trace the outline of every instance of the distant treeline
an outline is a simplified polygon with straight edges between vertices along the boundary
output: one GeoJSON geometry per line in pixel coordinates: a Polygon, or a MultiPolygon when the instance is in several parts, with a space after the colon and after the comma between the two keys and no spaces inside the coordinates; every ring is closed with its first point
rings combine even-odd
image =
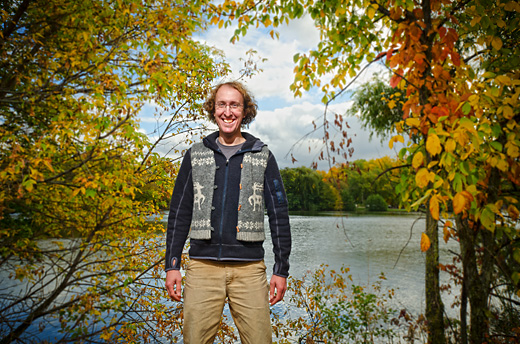
{"type": "Polygon", "coordinates": [[[327,172],[315,170],[306,167],[286,168],[281,170],[289,204],[289,210],[294,211],[316,211],[339,210],[354,211],[358,207],[365,207],[369,210],[378,211],[383,211],[389,207],[395,207],[399,204],[394,188],[399,178],[398,169],[392,169],[397,166],[397,162],[387,157],[374,160],[357,160],[351,163],[336,166],[327,172]]]}

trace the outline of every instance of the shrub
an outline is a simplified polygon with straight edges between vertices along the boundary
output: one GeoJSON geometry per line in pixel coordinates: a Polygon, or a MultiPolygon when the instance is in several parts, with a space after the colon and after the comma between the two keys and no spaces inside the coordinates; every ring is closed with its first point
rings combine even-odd
{"type": "Polygon", "coordinates": [[[395,311],[388,307],[388,301],[394,296],[394,290],[382,291],[381,281],[385,279],[382,274],[380,280],[370,286],[357,286],[352,284],[352,278],[348,268],[342,267],[339,272],[328,269],[326,265],[322,265],[320,269],[313,272],[309,271],[302,279],[294,279],[289,276],[288,293],[289,297],[287,301],[289,307],[286,314],[275,318],[273,329],[275,334],[279,338],[284,338],[276,343],[288,343],[296,341],[300,343],[356,343],[391,342],[396,336],[395,328],[391,319],[395,311]],[[297,316],[288,310],[296,311],[297,316]]]}
{"type": "Polygon", "coordinates": [[[366,201],[366,206],[369,211],[386,211],[388,207],[387,203],[386,202],[382,196],[378,194],[373,194],[368,197],[366,201]]]}
{"type": "Polygon", "coordinates": [[[343,204],[343,210],[348,211],[355,211],[356,209],[356,207],[354,199],[350,193],[348,191],[344,190],[343,190],[341,194],[341,196],[343,204]]]}

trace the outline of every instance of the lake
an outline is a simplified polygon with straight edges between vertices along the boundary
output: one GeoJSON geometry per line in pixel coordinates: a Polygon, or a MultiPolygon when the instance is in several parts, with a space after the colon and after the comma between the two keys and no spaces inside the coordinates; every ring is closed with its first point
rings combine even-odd
{"type": "MultiPolygon", "coordinates": [[[[405,308],[412,314],[417,315],[425,312],[424,272],[425,254],[420,251],[420,239],[425,227],[425,219],[419,213],[407,214],[409,213],[383,213],[358,215],[341,213],[323,213],[313,216],[295,215],[290,216],[293,244],[290,259],[290,275],[295,278],[300,278],[308,271],[316,270],[323,264],[327,264],[330,268],[339,270],[342,265],[349,268],[355,285],[365,286],[377,281],[380,274],[384,273],[387,279],[383,282],[383,290],[395,289],[395,296],[391,301],[392,308],[399,310],[405,308]]],[[[441,240],[440,249],[441,263],[451,263],[452,254],[448,250],[458,252],[458,244],[453,240],[446,244],[441,240]]],[[[37,335],[40,340],[46,339],[52,342],[56,335],[55,331],[60,327],[58,321],[51,321],[43,332],[37,335]]],[[[264,247],[266,251],[266,262],[268,275],[272,272],[273,259],[271,240],[266,240],[264,247]]],[[[443,296],[447,313],[451,316],[456,315],[456,310],[449,307],[454,295],[443,296]]],[[[282,302],[274,306],[273,311],[281,315],[286,305],[282,302]]],[[[445,284],[448,280],[447,273],[441,273],[441,280],[445,284]]],[[[2,277],[3,282],[19,283],[18,282],[2,277]]],[[[161,221],[165,223],[168,217],[165,213],[161,221]]],[[[268,232],[268,222],[266,217],[265,226],[268,232]]],[[[157,238],[164,242],[165,238],[157,238]]],[[[172,302],[165,299],[164,302],[172,302]]],[[[34,326],[38,327],[38,321],[34,326]]]]}
{"type": "MultiPolygon", "coordinates": [[[[385,289],[395,288],[394,308],[405,308],[416,315],[425,311],[425,254],[420,251],[421,234],[425,228],[425,218],[419,213],[389,213],[354,215],[356,214],[324,213],[319,216],[292,215],[290,218],[293,242],[290,260],[290,274],[296,278],[302,277],[306,271],[316,269],[322,264],[327,264],[332,268],[337,269],[343,265],[349,268],[355,285],[369,285],[376,281],[381,273],[384,273],[387,279],[383,284],[385,289]]],[[[441,263],[447,264],[451,263],[452,255],[448,250],[459,252],[458,243],[452,240],[447,244],[440,238],[440,255],[441,263]]],[[[266,262],[269,274],[272,267],[273,259],[270,242],[266,240],[266,262]]],[[[452,296],[445,300],[446,311],[451,315],[454,311],[449,306],[452,296]]],[[[441,273],[441,281],[447,284],[448,278],[446,273],[441,273]]]]}

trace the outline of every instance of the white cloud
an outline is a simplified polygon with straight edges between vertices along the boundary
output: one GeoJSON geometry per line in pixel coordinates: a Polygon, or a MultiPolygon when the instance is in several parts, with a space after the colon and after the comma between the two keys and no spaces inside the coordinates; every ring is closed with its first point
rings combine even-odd
{"type": "MultiPolygon", "coordinates": [[[[283,26],[276,30],[280,32],[280,40],[272,39],[267,28],[251,29],[247,35],[241,38],[234,44],[230,43],[230,38],[235,30],[234,26],[224,29],[212,28],[200,39],[209,45],[214,46],[222,50],[231,66],[234,78],[239,78],[239,72],[243,67],[243,61],[239,60],[246,58],[246,52],[252,49],[256,51],[259,57],[267,58],[267,62],[261,63],[257,66],[264,71],[251,79],[244,81],[258,100],[268,97],[279,97],[288,102],[295,100],[289,86],[295,77],[293,73],[294,67],[293,56],[299,52],[304,52],[317,44],[319,36],[311,21],[307,19],[292,21],[289,26],[283,26]]],[[[305,100],[309,95],[304,95],[305,100]]]]}
{"type": "MultiPolygon", "coordinates": [[[[317,125],[321,125],[324,106],[320,101],[322,96],[317,90],[308,91],[300,98],[294,98],[289,88],[294,79],[294,67],[293,56],[297,53],[305,53],[316,46],[319,40],[319,34],[309,17],[291,22],[288,26],[279,27],[280,40],[272,39],[267,29],[253,29],[236,43],[231,45],[230,40],[235,28],[219,29],[215,27],[206,32],[200,39],[210,46],[215,46],[224,52],[233,72],[232,78],[237,78],[247,52],[251,49],[256,50],[261,58],[268,58],[267,62],[258,64],[264,72],[244,81],[259,103],[259,113],[256,120],[245,130],[265,141],[274,153],[281,167],[309,166],[316,161],[322,145],[323,130],[319,130],[305,141],[299,141],[314,128],[312,123],[315,119],[317,125]],[[289,153],[291,149],[298,162],[292,164],[289,153]]],[[[389,149],[387,143],[382,145],[376,136],[369,142],[369,133],[362,129],[357,118],[346,118],[349,125],[348,134],[352,140],[353,156],[348,160],[381,158],[386,155],[395,156],[396,152],[389,149]]],[[[345,97],[340,97],[329,108],[331,113],[328,117],[331,121],[334,112],[343,114],[349,105],[345,97]]],[[[375,72],[384,69],[381,65],[375,64],[358,78],[353,87],[369,80],[375,72]]],[[[320,162],[319,169],[328,169],[328,163],[320,162]]]]}
{"type": "MultiPolygon", "coordinates": [[[[274,153],[281,168],[286,167],[311,166],[313,162],[318,163],[318,169],[328,170],[328,162],[318,160],[318,156],[323,148],[323,129],[319,128],[323,121],[324,104],[304,102],[270,111],[259,111],[258,115],[247,131],[263,140],[274,153]],[[292,153],[298,161],[293,165],[291,155],[292,153]],[[319,129],[312,133],[314,129],[313,120],[319,129]]],[[[357,117],[344,117],[344,121],[350,128],[345,127],[348,137],[352,139],[351,146],[354,150],[352,157],[348,157],[350,162],[359,159],[373,159],[388,156],[394,157],[402,146],[395,145],[395,150],[391,150],[387,144],[381,144],[377,137],[370,141],[368,132],[362,129],[361,124],[357,117]]],[[[329,122],[333,121],[335,113],[343,114],[352,102],[343,102],[331,106],[327,115],[329,122]]],[[[335,128],[330,128],[331,140],[339,142],[339,133],[334,137],[335,128]]],[[[342,158],[337,157],[337,162],[346,162],[342,158]]]]}

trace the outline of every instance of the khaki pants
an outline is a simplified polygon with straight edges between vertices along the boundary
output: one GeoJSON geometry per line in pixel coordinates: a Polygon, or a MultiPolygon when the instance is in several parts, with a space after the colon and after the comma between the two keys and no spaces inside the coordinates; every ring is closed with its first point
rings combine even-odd
{"type": "Polygon", "coordinates": [[[220,262],[191,259],[186,272],[186,281],[184,293],[184,327],[183,331],[184,343],[190,344],[213,343],[216,335],[225,303],[227,297],[232,317],[239,332],[241,343],[247,344],[252,343],[272,343],[272,335],[268,297],[269,289],[266,276],[266,267],[263,261],[255,262],[220,262]]]}

